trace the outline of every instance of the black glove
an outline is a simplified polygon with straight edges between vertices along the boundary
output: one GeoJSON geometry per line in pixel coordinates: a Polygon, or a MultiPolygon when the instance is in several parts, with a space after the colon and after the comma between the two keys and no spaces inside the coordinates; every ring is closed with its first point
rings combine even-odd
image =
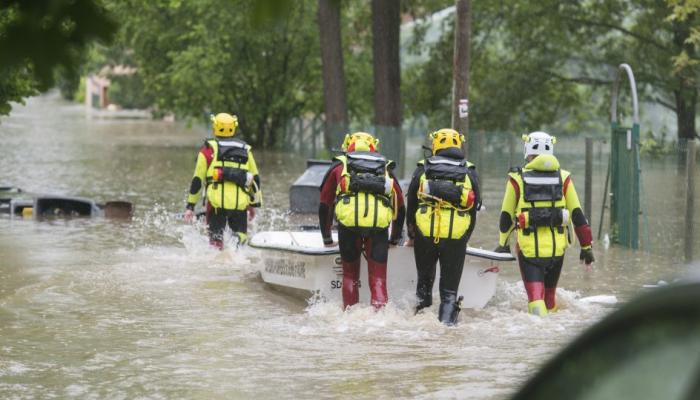
{"type": "Polygon", "coordinates": [[[186,208],[186,210],[190,210],[194,211],[195,205],[195,203],[187,203],[186,208]]]}
{"type": "Polygon", "coordinates": [[[504,246],[498,245],[494,250],[494,252],[499,253],[506,253],[510,254],[511,252],[509,246],[504,246]]]}
{"type": "Polygon", "coordinates": [[[589,248],[585,249],[581,249],[580,256],[580,260],[584,261],[586,265],[588,265],[594,262],[595,260],[592,248],[589,248]]]}

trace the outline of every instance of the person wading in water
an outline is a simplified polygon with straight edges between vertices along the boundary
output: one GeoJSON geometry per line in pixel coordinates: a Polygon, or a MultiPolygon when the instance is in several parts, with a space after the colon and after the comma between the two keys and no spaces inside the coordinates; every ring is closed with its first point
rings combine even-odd
{"type": "Polygon", "coordinates": [[[575,232],[581,245],[580,260],[589,266],[594,262],[591,229],[581,207],[570,172],[560,168],[559,162],[553,154],[553,146],[556,142],[555,138],[544,132],[533,132],[523,136],[524,144],[524,153],[527,163],[523,168],[513,168],[509,174],[502,206],[499,227],[499,244],[495,252],[509,252],[508,239],[511,232],[517,230],[516,252],[522,277],[528,297],[528,313],[542,316],[557,310],[556,299],[556,289],[563,263],[565,251],[569,244],[569,224],[573,222],[575,232]]]}
{"type": "Polygon", "coordinates": [[[368,133],[358,132],[346,136],[342,149],[346,153],[337,157],[324,178],[320,190],[319,222],[325,246],[335,246],[331,234],[331,227],[334,215],[338,222],[338,239],[343,271],[342,293],[344,309],[359,302],[360,271],[361,254],[364,253],[368,263],[368,275],[371,303],[377,309],[382,308],[388,301],[386,281],[388,251],[389,245],[396,245],[401,238],[405,214],[402,191],[392,172],[393,163],[377,152],[378,140],[368,133]],[[391,224],[391,236],[388,229],[391,224]]]}
{"type": "Polygon", "coordinates": [[[204,184],[206,184],[206,217],[211,245],[219,249],[223,249],[224,228],[228,225],[238,240],[239,245],[247,240],[247,221],[255,217],[255,208],[261,206],[260,180],[256,163],[249,145],[239,138],[234,138],[238,124],[237,117],[226,113],[221,113],[211,117],[214,137],[206,140],[198,152],[194,174],[190,186],[184,218],[185,222],[192,222],[195,205],[199,199],[204,184]]]}
{"type": "Polygon", "coordinates": [[[416,312],[432,305],[432,293],[436,272],[436,262],[440,261],[440,305],[438,315],[439,320],[448,325],[455,325],[460,309],[458,291],[464,264],[467,243],[475,226],[480,197],[475,167],[465,159],[462,147],[464,136],[452,129],[441,129],[429,135],[432,140],[432,156],[419,162],[413,174],[407,195],[407,223],[409,238],[408,246],[413,245],[418,277],[416,293],[418,300],[416,312]]]}

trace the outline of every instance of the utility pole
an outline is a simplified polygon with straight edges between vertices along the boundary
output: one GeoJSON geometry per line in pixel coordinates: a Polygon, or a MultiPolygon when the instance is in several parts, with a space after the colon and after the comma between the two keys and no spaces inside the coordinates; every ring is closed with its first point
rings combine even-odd
{"type": "MultiPolygon", "coordinates": [[[[469,105],[468,100],[469,78],[470,52],[471,20],[471,0],[456,0],[456,7],[455,16],[456,20],[455,27],[453,74],[453,92],[452,127],[468,139],[468,117],[469,105]]],[[[468,149],[467,140],[462,146],[466,156],[468,149]]]]}

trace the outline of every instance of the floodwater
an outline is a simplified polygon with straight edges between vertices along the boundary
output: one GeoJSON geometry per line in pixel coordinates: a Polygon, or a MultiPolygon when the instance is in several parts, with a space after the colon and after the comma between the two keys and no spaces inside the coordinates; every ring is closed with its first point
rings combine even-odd
{"type": "MultiPolygon", "coordinates": [[[[647,285],[684,276],[689,268],[678,261],[678,248],[659,240],[661,251],[646,253],[596,245],[597,266],[589,273],[578,264],[578,247],[570,249],[558,292],[561,311],[544,319],[526,314],[526,296],[514,264],[503,264],[496,295],[483,310],[463,310],[459,326],[450,329],[437,322],[435,309],[419,316],[392,304],[379,313],[363,305],[343,314],[339,303],[308,305],[268,289],[260,280],[246,250],[212,251],[201,226],[185,226],[179,219],[198,147],[207,134],[202,127],[156,121],[115,118],[107,112],[87,116],[83,106],[69,104],[52,95],[28,100],[27,106],[18,106],[0,125],[0,185],[17,185],[29,193],[47,193],[87,197],[97,201],[126,200],[135,203],[136,211],[132,222],[101,219],[38,220],[0,216],[0,399],[71,398],[91,399],[374,398],[424,398],[505,399],[563,345],[647,285]]],[[[283,229],[312,220],[287,215],[288,187],[305,167],[300,155],[256,151],[267,205],[252,225],[252,230],[283,229]]],[[[505,168],[483,171],[486,211],[481,213],[472,246],[495,247],[498,212],[505,168]]],[[[660,224],[653,237],[675,236],[682,228],[660,224]]],[[[662,167],[652,179],[666,183],[662,167]]]]}

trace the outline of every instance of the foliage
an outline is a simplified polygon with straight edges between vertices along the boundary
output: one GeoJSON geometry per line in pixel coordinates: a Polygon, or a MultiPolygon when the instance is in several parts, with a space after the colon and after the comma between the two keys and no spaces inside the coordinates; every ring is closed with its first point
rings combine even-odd
{"type": "Polygon", "coordinates": [[[129,75],[110,76],[110,87],[109,92],[110,102],[115,103],[123,108],[132,109],[145,109],[154,104],[154,98],[143,93],[144,83],[139,72],[129,75]]]}
{"type": "Polygon", "coordinates": [[[371,15],[370,5],[364,2],[343,1],[341,10],[342,38],[342,45],[344,49],[344,63],[347,87],[348,112],[353,128],[366,130],[372,122],[373,112],[373,82],[371,15]]]}
{"type": "Polygon", "coordinates": [[[5,68],[4,73],[0,74],[0,115],[5,115],[9,114],[11,110],[11,106],[10,102],[17,102],[22,103],[24,98],[38,93],[35,82],[31,74],[27,68],[5,68]]]}
{"type": "MultiPolygon", "coordinates": [[[[534,18],[544,10],[536,4],[508,7],[503,7],[500,1],[472,2],[472,33],[470,87],[470,125],[475,129],[494,131],[512,130],[527,131],[558,123],[557,134],[564,130],[580,130],[589,122],[589,113],[582,113],[580,106],[590,95],[588,90],[567,79],[561,78],[562,71],[568,69],[569,51],[566,31],[553,35],[551,29],[539,28],[534,18]]],[[[411,87],[404,87],[409,115],[427,114],[434,126],[450,125],[451,113],[451,86],[454,28],[453,18],[449,18],[442,26],[443,33],[439,42],[430,50],[427,62],[407,70],[405,80],[415,82],[411,87]]]]}
{"type": "Polygon", "coordinates": [[[689,76],[693,75],[693,69],[697,70],[700,60],[695,56],[700,45],[700,19],[699,21],[700,3],[696,0],[666,0],[671,13],[666,17],[666,21],[671,23],[688,25],[688,33],[687,38],[683,41],[686,47],[681,49],[679,53],[673,57],[674,73],[678,75],[690,70],[689,76]]]}
{"type": "MultiPolygon", "coordinates": [[[[696,106],[698,66],[697,47],[700,41],[700,24],[697,0],[668,0],[664,3],[641,0],[596,0],[584,2],[563,2],[556,0],[525,0],[510,3],[494,0],[472,2],[472,27],[473,31],[470,88],[471,106],[470,125],[478,129],[493,130],[530,130],[549,127],[561,133],[600,129],[606,121],[610,86],[618,65],[625,61],[632,65],[640,87],[641,100],[659,103],[678,114],[680,136],[693,135],[696,106]]],[[[451,22],[444,25],[442,39],[430,49],[430,56],[426,63],[407,70],[405,81],[413,82],[403,87],[409,115],[427,114],[436,125],[449,124],[452,63],[453,27],[451,22]]]]}
{"type": "Polygon", "coordinates": [[[70,93],[78,81],[77,67],[81,64],[81,57],[87,44],[95,40],[108,41],[116,28],[115,24],[93,0],[40,0],[32,1],[10,0],[0,0],[0,7],[0,88],[0,115],[9,114],[11,107],[10,102],[22,102],[24,98],[38,94],[39,90],[47,89],[57,80],[63,94],[70,93]]]}
{"type": "Polygon", "coordinates": [[[670,153],[672,149],[672,146],[666,142],[666,137],[667,135],[665,131],[661,131],[661,137],[657,140],[651,130],[648,130],[641,141],[640,153],[645,156],[648,156],[653,158],[657,158],[670,153]]]}
{"type": "Polygon", "coordinates": [[[84,103],[86,99],[86,90],[87,80],[85,77],[81,77],[77,88],[72,97],[72,99],[76,102],[80,103],[84,103]]]}
{"type": "Polygon", "coordinates": [[[33,1],[11,0],[1,0],[0,5],[2,12],[2,30],[0,34],[0,52],[3,56],[0,66],[4,68],[21,68],[31,65],[30,71],[42,88],[48,88],[54,81],[54,68],[59,65],[71,72],[79,63],[80,55],[90,41],[97,40],[108,41],[116,29],[116,24],[108,17],[103,9],[93,0],[41,0],[33,1]]]}
{"type": "Polygon", "coordinates": [[[109,3],[109,8],[125,24],[119,35],[120,46],[133,50],[132,57],[143,80],[146,94],[154,96],[158,109],[173,111],[182,116],[200,118],[205,114],[228,111],[238,115],[241,131],[246,139],[256,144],[274,145],[277,137],[287,120],[310,111],[317,113],[321,109],[320,62],[315,20],[315,1],[309,0],[289,3],[289,14],[287,18],[257,23],[255,7],[245,0],[210,0],[195,2],[168,1],[164,0],[149,2],[116,0],[109,3]]]}
{"type": "Polygon", "coordinates": [[[75,96],[79,87],[81,78],[79,74],[71,71],[66,71],[62,68],[58,70],[56,80],[56,86],[59,90],[63,98],[67,100],[75,100],[75,96]]]}

